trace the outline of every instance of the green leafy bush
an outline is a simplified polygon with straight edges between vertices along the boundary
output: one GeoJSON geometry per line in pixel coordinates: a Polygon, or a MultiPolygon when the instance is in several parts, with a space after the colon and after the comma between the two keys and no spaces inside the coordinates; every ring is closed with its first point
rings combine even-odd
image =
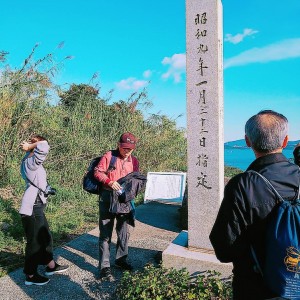
{"type": "Polygon", "coordinates": [[[157,267],[148,264],[142,271],[138,271],[133,273],[125,272],[120,282],[117,287],[115,297],[119,300],[202,300],[209,299],[222,300],[231,299],[232,293],[230,280],[221,279],[219,273],[212,271],[207,271],[206,273],[198,275],[196,278],[191,278],[186,269],[177,270],[172,268],[171,269],[167,269],[161,266],[157,267]]]}
{"type": "MultiPolygon", "coordinates": [[[[146,92],[134,93],[127,99],[112,102],[112,92],[103,98],[100,94],[100,90],[93,77],[89,84],[72,84],[60,86],[55,84],[55,75],[64,62],[72,57],[68,56],[57,62],[53,59],[60,54],[50,54],[38,59],[34,58],[39,47],[36,45],[20,67],[12,68],[6,60],[8,53],[0,50],[0,213],[0,271],[0,276],[12,270],[11,266],[18,267],[23,258],[22,249],[24,245],[24,235],[18,212],[25,184],[20,174],[20,163],[24,154],[19,148],[20,143],[34,133],[41,134],[48,139],[51,149],[44,164],[50,184],[58,190],[57,194],[49,199],[46,213],[54,239],[55,247],[76,235],[84,233],[97,225],[99,216],[98,209],[98,197],[82,191],[82,179],[91,159],[111,149],[115,149],[120,135],[126,131],[131,131],[140,139],[135,154],[140,162],[141,172],[145,174],[149,171],[186,171],[186,140],[184,130],[177,128],[175,121],[163,115],[148,114],[147,110],[151,105],[146,92]],[[8,262],[7,257],[12,257],[8,262]]],[[[143,202],[143,194],[136,199],[136,205],[143,202]]]]}
{"type": "Polygon", "coordinates": [[[238,174],[244,172],[241,169],[233,167],[227,166],[225,166],[224,171],[225,175],[224,173],[225,177],[226,177],[230,178],[238,174]]]}

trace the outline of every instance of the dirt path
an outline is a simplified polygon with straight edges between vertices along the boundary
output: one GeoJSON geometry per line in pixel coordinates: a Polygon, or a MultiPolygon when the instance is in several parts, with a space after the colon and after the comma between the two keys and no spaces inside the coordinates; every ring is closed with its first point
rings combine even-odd
{"type": "MultiPolygon", "coordinates": [[[[115,299],[114,294],[116,286],[122,275],[121,271],[113,267],[112,270],[117,280],[113,283],[105,282],[101,283],[98,279],[98,230],[97,228],[81,236],[70,242],[64,246],[55,250],[55,256],[60,263],[71,265],[66,273],[50,277],[50,282],[44,286],[25,286],[24,281],[24,275],[21,268],[0,279],[0,300],[22,300],[34,299],[38,300],[73,299],[99,299],[115,299]]],[[[131,230],[129,253],[129,261],[133,265],[135,270],[140,270],[148,263],[157,264],[161,253],[178,234],[180,230],[179,225],[179,205],[169,204],[165,204],[154,202],[144,205],[138,206],[136,212],[136,227],[131,230]]],[[[117,236],[113,236],[111,263],[114,261],[114,251],[117,236]]],[[[43,272],[43,266],[39,270],[42,275],[43,272]]]]}

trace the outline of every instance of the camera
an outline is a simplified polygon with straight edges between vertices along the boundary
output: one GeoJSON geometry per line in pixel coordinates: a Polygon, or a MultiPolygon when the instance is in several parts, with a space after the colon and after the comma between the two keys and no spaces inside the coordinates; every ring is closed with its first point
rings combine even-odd
{"type": "Polygon", "coordinates": [[[50,185],[47,185],[45,190],[44,193],[45,197],[49,196],[50,195],[55,195],[56,193],[56,189],[51,187],[50,185]]]}

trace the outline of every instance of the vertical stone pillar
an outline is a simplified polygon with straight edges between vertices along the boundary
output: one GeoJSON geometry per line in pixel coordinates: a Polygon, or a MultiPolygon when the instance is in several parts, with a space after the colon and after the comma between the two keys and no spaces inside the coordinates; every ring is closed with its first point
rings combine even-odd
{"type": "Polygon", "coordinates": [[[223,194],[224,184],[224,149],[223,126],[223,42],[222,4],[220,0],[186,0],[186,14],[187,88],[187,129],[188,151],[188,244],[189,250],[198,249],[212,249],[209,239],[209,234],[217,214],[223,194]]]}
{"type": "Polygon", "coordinates": [[[215,270],[226,276],[231,275],[232,264],[221,264],[214,255],[209,239],[209,235],[217,214],[223,196],[224,182],[224,152],[223,129],[223,72],[222,59],[223,51],[222,42],[223,38],[222,13],[222,5],[221,0],[186,0],[186,24],[187,56],[187,128],[188,150],[188,231],[182,231],[162,254],[163,265],[167,268],[171,267],[179,269],[186,268],[192,274],[207,270],[215,270]]]}

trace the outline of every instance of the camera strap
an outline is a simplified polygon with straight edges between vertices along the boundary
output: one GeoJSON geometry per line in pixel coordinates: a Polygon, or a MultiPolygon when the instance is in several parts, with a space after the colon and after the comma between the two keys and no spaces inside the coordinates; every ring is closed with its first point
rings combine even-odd
{"type": "Polygon", "coordinates": [[[40,188],[31,181],[30,181],[26,175],[25,176],[27,181],[32,185],[42,192],[43,192],[44,195],[45,193],[45,191],[40,188]]]}

